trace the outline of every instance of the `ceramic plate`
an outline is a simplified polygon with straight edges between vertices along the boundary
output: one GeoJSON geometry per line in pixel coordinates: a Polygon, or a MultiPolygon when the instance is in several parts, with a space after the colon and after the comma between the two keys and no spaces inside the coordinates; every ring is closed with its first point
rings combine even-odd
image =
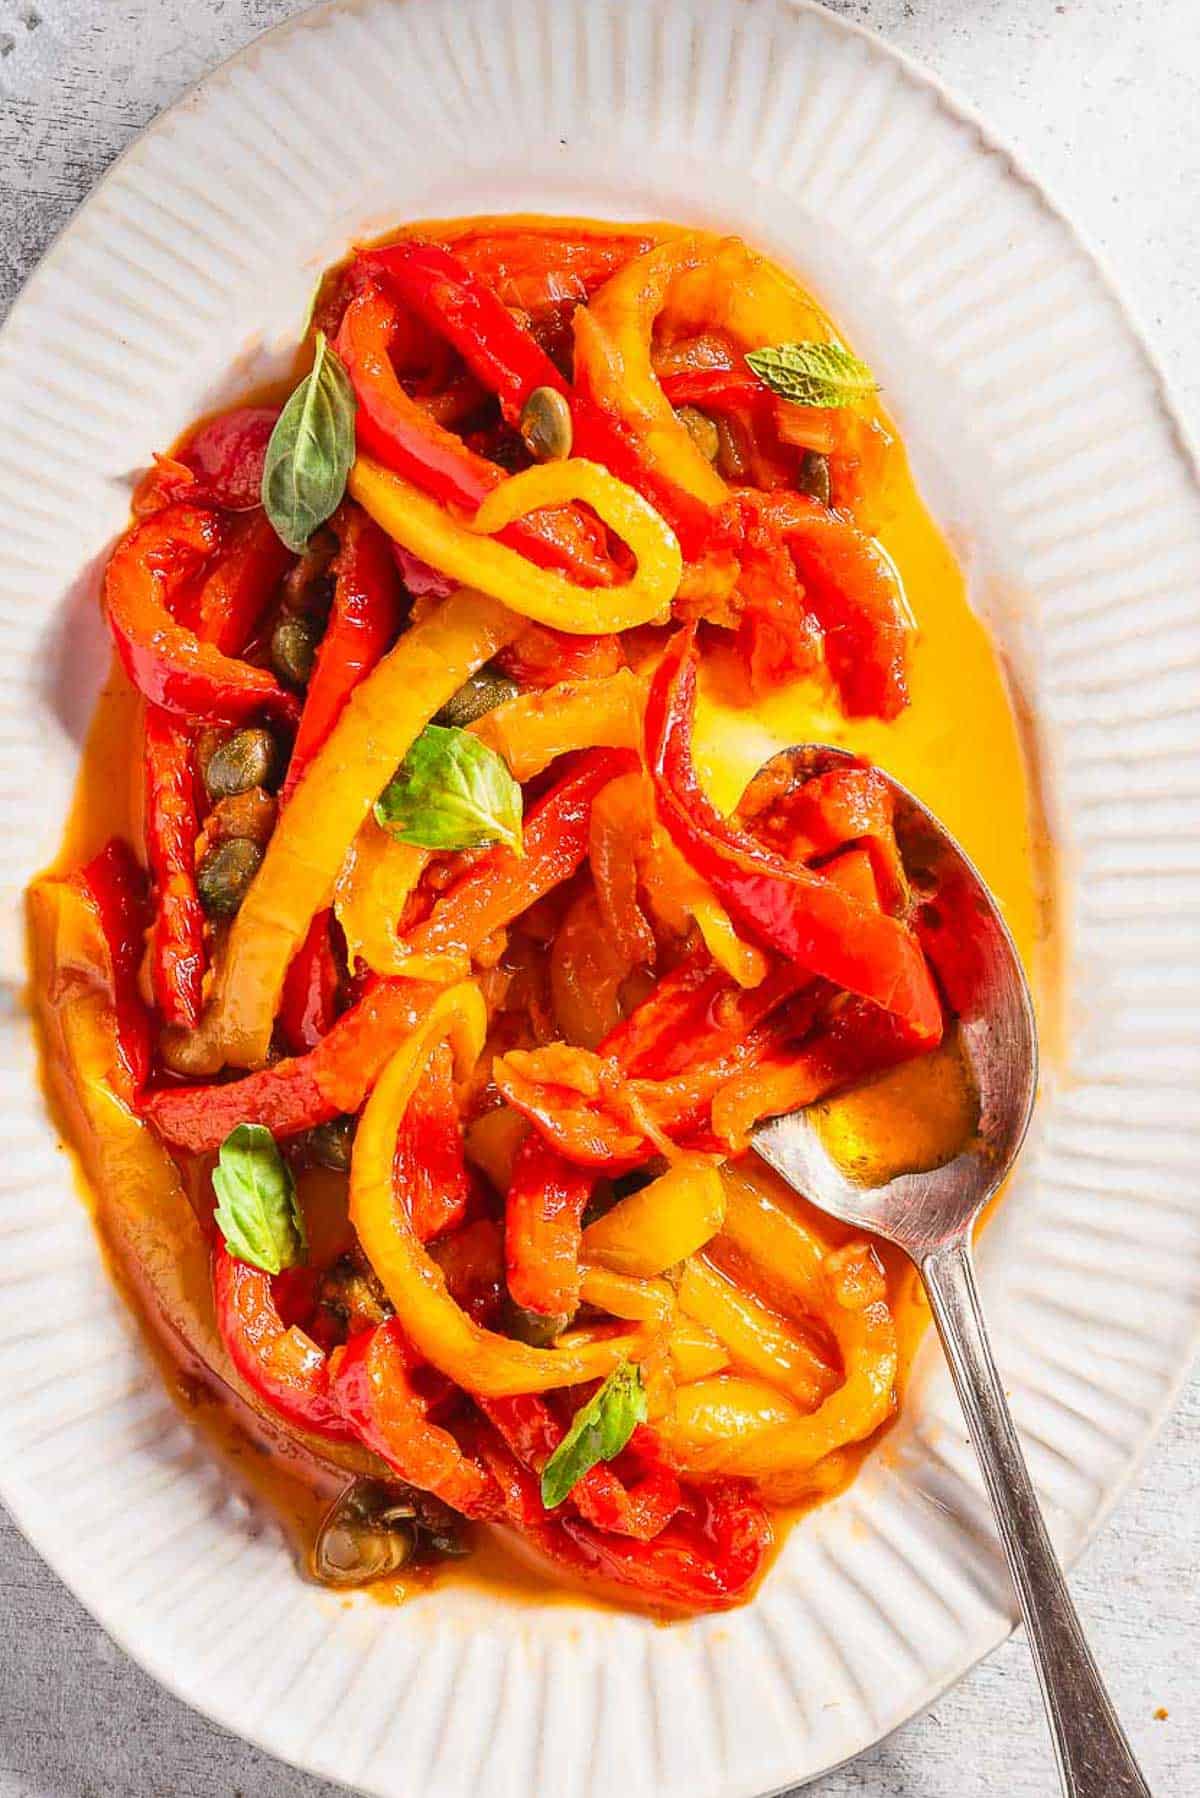
{"type": "Polygon", "coordinates": [[[814,6],[758,0],[349,0],[315,9],[259,40],[159,120],[112,169],[29,283],[0,340],[0,666],[3,972],[8,1002],[0,1036],[0,1490],[35,1545],[114,1637],[181,1697],[279,1756],[386,1798],[512,1798],[552,1788],[564,1798],[742,1798],[806,1779],[862,1749],[930,1701],[1011,1629],[1012,1609],[958,1413],[930,1344],[904,1422],[849,1493],[794,1533],[756,1602],[736,1614],[668,1628],[566,1602],[536,1610],[463,1588],[393,1610],[302,1585],[274,1522],[245,1505],[169,1399],[111,1287],[39,1095],[23,989],[20,889],[55,848],[105,653],[95,599],[98,566],[129,505],[129,473],[192,418],[285,366],[316,274],[351,238],[415,216],[518,209],[684,219],[737,230],[805,275],[882,377],[927,497],[959,549],[1037,735],[1037,761],[1064,877],[1060,922],[1069,1017],[1064,1052],[1018,1183],[983,1246],[983,1276],[1005,1377],[1058,1544],[1069,1558],[1098,1523],[1149,1441],[1191,1352],[1200,1307],[1199,1076],[1200,492],[1154,368],[1095,264],[1060,217],[969,116],[885,46],[814,6]]]}

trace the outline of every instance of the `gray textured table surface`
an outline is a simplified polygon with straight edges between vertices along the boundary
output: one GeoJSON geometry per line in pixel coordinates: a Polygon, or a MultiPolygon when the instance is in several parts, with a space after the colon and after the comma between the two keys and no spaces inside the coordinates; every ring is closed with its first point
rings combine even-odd
{"type": "MultiPolygon", "coordinates": [[[[1125,295],[1154,342],[1194,436],[1200,436],[1200,351],[1195,302],[1200,272],[1200,13],[1196,0],[841,0],[835,9],[872,26],[936,71],[993,124],[1108,257],[1125,295]]],[[[0,1798],[336,1798],[336,1787],[295,1774],[229,1737],[169,1697],[117,1651],[0,1514],[0,1798]]],[[[133,133],[204,71],[259,30],[303,9],[295,0],[0,0],[0,308],[7,304],[56,230],[133,133]]],[[[1200,1382],[1194,1378],[1149,1461],[1073,1579],[1118,1704],[1156,1791],[1177,1798],[1200,1796],[1200,1706],[1195,1685],[1200,1627],[1200,1382]]],[[[815,1789],[825,1798],[974,1798],[983,1793],[1038,1798],[1057,1789],[1024,1643],[1015,1639],[974,1672],[925,1717],[815,1789]]]]}

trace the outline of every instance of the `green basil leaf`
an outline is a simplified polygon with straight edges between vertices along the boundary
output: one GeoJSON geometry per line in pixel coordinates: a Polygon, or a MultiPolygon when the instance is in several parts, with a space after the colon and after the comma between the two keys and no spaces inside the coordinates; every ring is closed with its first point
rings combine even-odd
{"type": "Polygon", "coordinates": [[[877,384],[869,368],[840,344],[820,341],[801,341],[762,348],[748,353],[745,359],[752,370],[768,387],[785,399],[804,406],[834,408],[850,406],[877,390],[877,384]]]}
{"type": "Polygon", "coordinates": [[[308,1246],[292,1174],[279,1151],[270,1130],[259,1124],[241,1123],[225,1138],[211,1179],[218,1201],[213,1217],[231,1255],[272,1275],[303,1261],[308,1246]]]}
{"type": "Polygon", "coordinates": [[[262,502],[275,531],[288,548],[300,554],[314,531],[329,518],[342,499],[355,454],[355,396],[348,374],[322,332],[316,332],[314,368],[297,386],[279,416],[267,447],[262,480],[262,502]]]}
{"type": "Polygon", "coordinates": [[[501,756],[465,729],[432,725],[427,726],[374,806],[377,821],[401,841],[436,850],[460,850],[500,842],[522,854],[522,792],[501,756]]]}
{"type": "Polygon", "coordinates": [[[622,1361],[595,1394],[576,1414],[568,1431],[543,1468],[541,1476],[541,1503],[549,1510],[562,1503],[580,1478],[594,1465],[611,1460],[625,1448],[636,1426],[647,1417],[647,1401],[638,1365],[622,1361]]]}

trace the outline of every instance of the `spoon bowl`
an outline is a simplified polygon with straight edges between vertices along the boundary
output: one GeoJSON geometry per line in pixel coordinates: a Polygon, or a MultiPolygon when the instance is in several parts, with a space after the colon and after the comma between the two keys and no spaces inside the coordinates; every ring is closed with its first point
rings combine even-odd
{"type": "MultiPolygon", "coordinates": [[[[1046,1529],[991,1349],[972,1263],[972,1229],[980,1212],[1016,1161],[1032,1115],[1038,1072],[1036,1024],[1029,990],[1013,940],[984,881],[953,838],[912,794],[880,770],[892,793],[896,836],[913,895],[915,924],[954,1018],[978,1098],[978,1124],[967,1146],[930,1171],[900,1173],[877,1184],[856,1181],[831,1155],[810,1111],[777,1118],[758,1127],[752,1140],[758,1153],[811,1204],[845,1222],[893,1242],[908,1254],[921,1274],[987,1486],[1036,1664],[1066,1798],[1149,1798],[1149,1792],[1103,1685],[1046,1529]]],[[[819,746],[787,752],[791,773],[803,780],[858,758],[819,746]]]]}
{"type": "MultiPolygon", "coordinates": [[[[937,969],[956,1017],[960,1044],[978,1095],[979,1117],[975,1134],[952,1161],[931,1170],[901,1174],[879,1185],[860,1184],[832,1156],[810,1112],[799,1112],[760,1124],[752,1138],[757,1152],[797,1190],[838,1218],[897,1244],[915,1258],[966,1230],[1006,1177],[1022,1145],[1033,1112],[1038,1076],[1037,1031],[1032,999],[1020,957],[994,897],[976,868],[931,812],[901,784],[884,774],[892,794],[897,842],[919,906],[936,941],[952,945],[937,969]]],[[[846,752],[821,745],[790,756],[808,778],[858,760],[846,752]]]]}

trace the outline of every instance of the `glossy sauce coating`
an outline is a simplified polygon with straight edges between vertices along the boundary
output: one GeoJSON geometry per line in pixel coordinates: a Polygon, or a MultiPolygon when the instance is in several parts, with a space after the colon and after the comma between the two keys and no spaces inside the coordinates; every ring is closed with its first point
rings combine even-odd
{"type": "MultiPolygon", "coordinates": [[[[994,646],[968,604],[960,571],[916,491],[898,446],[887,459],[884,488],[876,497],[879,537],[903,578],[919,634],[911,669],[912,705],[894,723],[845,719],[817,687],[795,686],[748,711],[732,657],[714,656],[702,695],[698,747],[701,770],[718,805],[731,809],[754,770],[777,749],[802,742],[837,743],[878,761],[922,798],[956,835],[994,890],[1040,997],[1046,887],[1032,791],[1014,712],[994,646]]],[[[824,1130],[843,1156],[878,1171],[934,1165],[952,1155],[974,1127],[973,1097],[953,1045],[824,1108],[824,1130]]],[[[178,1371],[176,1385],[248,1483],[272,1498],[300,1543],[307,1541],[337,1481],[225,1394],[208,1323],[204,1319],[190,1342],[159,1330],[159,1344],[178,1371]]],[[[111,1157],[96,1134],[96,1122],[75,1113],[69,1122],[100,1231],[121,1278],[146,1300],[143,1270],[171,1251],[178,1255],[182,1284],[206,1289],[206,1251],[185,1220],[173,1236],[170,1204],[162,1203],[172,1164],[149,1157],[136,1169],[136,1190],[117,1193],[111,1157]]],[[[98,705],[58,866],[73,867],[115,833],[141,848],[140,702],[115,670],[98,705]]],[[[913,1274],[895,1253],[883,1250],[890,1298],[902,1347],[901,1386],[928,1315],[913,1274]]],[[[440,1575],[499,1583],[543,1601],[548,1589],[499,1549],[440,1575]]],[[[851,1479],[866,1447],[834,1456],[807,1500],[822,1498],[851,1479]]],[[[46,1075],[60,1114],[71,1105],[49,1043],[46,1075]]],[[[401,1597],[422,1581],[406,1578],[386,1588],[401,1597]]],[[[835,1226],[821,1226],[831,1241],[839,1240],[835,1226]]]]}

